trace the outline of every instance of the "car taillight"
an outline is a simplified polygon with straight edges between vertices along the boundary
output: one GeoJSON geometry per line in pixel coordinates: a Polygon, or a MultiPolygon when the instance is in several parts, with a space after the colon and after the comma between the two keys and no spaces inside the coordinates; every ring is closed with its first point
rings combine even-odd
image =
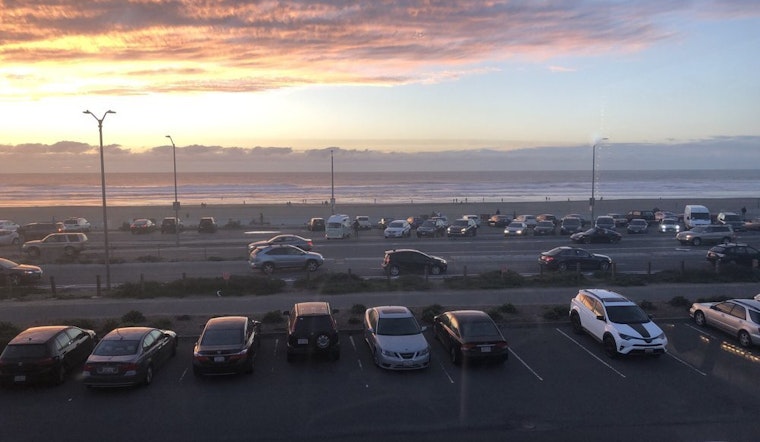
{"type": "Polygon", "coordinates": [[[504,349],[508,348],[508,346],[507,342],[499,342],[495,344],[495,347],[500,349],[504,349]]]}
{"type": "Polygon", "coordinates": [[[460,348],[461,348],[462,351],[468,351],[473,349],[477,347],[475,344],[462,344],[460,348]]]}

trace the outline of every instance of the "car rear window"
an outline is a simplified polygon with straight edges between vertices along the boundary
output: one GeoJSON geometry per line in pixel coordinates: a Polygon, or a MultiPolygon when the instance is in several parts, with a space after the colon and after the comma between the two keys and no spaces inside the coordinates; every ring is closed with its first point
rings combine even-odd
{"type": "Polygon", "coordinates": [[[242,328],[237,328],[235,329],[214,329],[206,330],[201,341],[201,345],[215,346],[220,345],[233,345],[242,343],[244,339],[242,328]]]}
{"type": "Polygon", "coordinates": [[[120,339],[116,340],[104,340],[100,342],[94,350],[92,354],[99,356],[120,356],[133,355],[137,353],[140,344],[139,340],[125,340],[120,339]]]}
{"type": "Polygon", "coordinates": [[[460,325],[460,330],[463,336],[471,338],[478,337],[487,337],[498,336],[499,333],[494,323],[484,321],[480,321],[476,322],[466,322],[460,325]]]}
{"type": "Polygon", "coordinates": [[[22,345],[8,345],[2,355],[3,359],[22,359],[43,358],[48,356],[47,348],[45,344],[24,344],[22,345]]]}

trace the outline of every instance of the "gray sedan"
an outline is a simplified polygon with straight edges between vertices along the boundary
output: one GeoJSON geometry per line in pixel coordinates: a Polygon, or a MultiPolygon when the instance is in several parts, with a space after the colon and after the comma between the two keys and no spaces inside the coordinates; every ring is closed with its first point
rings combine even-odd
{"type": "Polygon", "coordinates": [[[261,247],[275,245],[291,245],[299,248],[305,251],[310,251],[313,247],[313,240],[292,234],[282,234],[273,237],[267,240],[254,242],[248,244],[248,250],[249,254],[258,247],[261,247]]]}
{"type": "Polygon", "coordinates": [[[690,315],[700,327],[709,325],[722,330],[737,337],[741,346],[748,347],[753,344],[760,345],[760,301],[753,299],[733,299],[720,302],[694,303],[690,309],[690,315]]]}
{"type": "Polygon", "coordinates": [[[311,272],[315,271],[324,263],[324,259],[322,255],[318,253],[305,251],[293,245],[273,245],[269,246],[255,248],[250,254],[249,261],[252,270],[259,269],[268,274],[274,273],[275,269],[290,268],[304,268],[311,272]]]}

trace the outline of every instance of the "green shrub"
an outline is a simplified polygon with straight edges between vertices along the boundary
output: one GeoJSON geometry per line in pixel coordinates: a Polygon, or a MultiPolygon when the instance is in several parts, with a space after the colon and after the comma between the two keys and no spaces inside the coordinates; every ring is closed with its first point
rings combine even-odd
{"type": "Polygon", "coordinates": [[[20,328],[9,322],[3,321],[0,324],[0,348],[4,349],[10,340],[11,340],[22,331],[20,328]]]}
{"type": "Polygon", "coordinates": [[[367,308],[365,305],[361,304],[355,304],[350,308],[350,313],[354,315],[359,315],[364,314],[367,308]]]}
{"type": "Polygon", "coordinates": [[[138,324],[142,323],[146,321],[146,317],[139,311],[135,310],[131,310],[122,316],[121,319],[122,323],[129,324],[138,324]]]}
{"type": "Polygon", "coordinates": [[[434,304],[423,308],[421,316],[423,321],[430,323],[432,323],[435,316],[440,315],[443,311],[443,306],[438,304],[434,304]]]}
{"type": "Polygon", "coordinates": [[[676,296],[672,298],[668,301],[668,305],[675,307],[687,307],[691,305],[690,301],[684,297],[682,296],[676,296]]]}
{"type": "Polygon", "coordinates": [[[119,327],[120,325],[119,321],[112,319],[106,319],[101,325],[97,333],[100,337],[104,336],[113,330],[119,327]]]}
{"type": "Polygon", "coordinates": [[[267,324],[275,324],[280,323],[284,321],[283,314],[281,311],[274,310],[276,311],[270,311],[264,314],[262,318],[261,322],[267,324]]]}
{"type": "Polygon", "coordinates": [[[136,261],[145,263],[158,262],[164,261],[161,257],[153,255],[144,255],[136,258],[136,261]]]}
{"type": "Polygon", "coordinates": [[[97,326],[96,322],[90,319],[84,318],[77,318],[75,319],[67,320],[67,324],[79,327],[85,329],[96,330],[97,326]]]}
{"type": "Polygon", "coordinates": [[[363,322],[362,319],[354,317],[350,317],[348,320],[348,323],[352,325],[357,325],[362,323],[363,322]]]}
{"type": "Polygon", "coordinates": [[[543,314],[543,318],[549,320],[559,320],[567,317],[567,307],[563,306],[555,306],[546,308],[543,314]]]}

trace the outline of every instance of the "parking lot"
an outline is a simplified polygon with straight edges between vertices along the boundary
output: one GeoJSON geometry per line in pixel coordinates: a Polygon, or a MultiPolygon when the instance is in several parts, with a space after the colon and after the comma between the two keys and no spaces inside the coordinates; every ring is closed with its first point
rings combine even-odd
{"type": "Polygon", "coordinates": [[[689,321],[657,321],[669,336],[669,353],[658,358],[642,357],[608,359],[597,342],[586,335],[575,335],[568,323],[504,328],[504,334],[510,342],[510,359],[504,365],[453,366],[442,346],[426,333],[433,350],[430,369],[417,372],[385,372],[374,366],[361,334],[342,334],[342,355],[339,361],[312,359],[286,363],[282,336],[264,338],[254,375],[195,378],[191,371],[192,340],[182,340],[177,357],[156,375],[152,386],[122,390],[90,391],[74,378],[59,387],[16,387],[0,392],[4,416],[0,432],[1,440],[133,440],[139,433],[144,439],[185,440],[287,440],[291,439],[360,440],[435,440],[456,435],[467,440],[504,439],[507,434],[519,440],[751,440],[756,438],[756,418],[760,409],[760,386],[756,383],[760,351],[741,349],[733,338],[712,329],[700,329],[689,321]]]}

